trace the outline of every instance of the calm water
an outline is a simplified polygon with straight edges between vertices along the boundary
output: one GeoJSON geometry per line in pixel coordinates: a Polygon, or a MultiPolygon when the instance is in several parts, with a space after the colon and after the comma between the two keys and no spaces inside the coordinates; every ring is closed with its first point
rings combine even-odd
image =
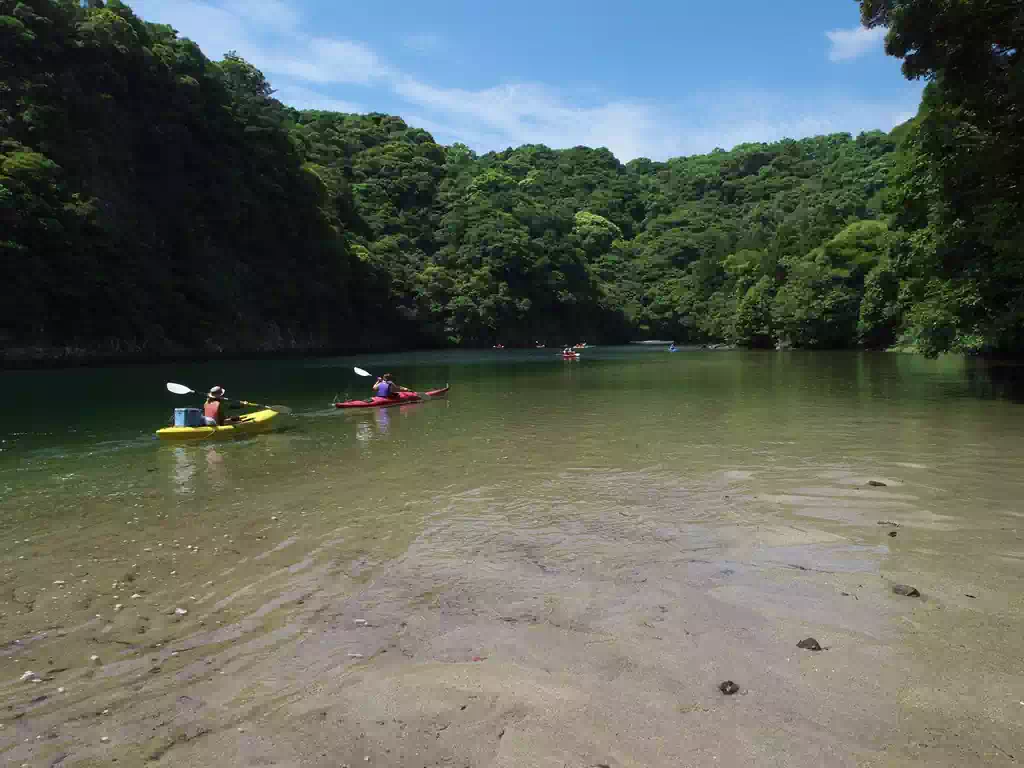
{"type": "Polygon", "coordinates": [[[329,529],[357,511],[396,515],[403,504],[422,502],[438,492],[462,491],[504,481],[535,484],[571,468],[630,470],[654,466],[695,479],[719,470],[749,466],[849,466],[865,473],[893,474],[895,464],[917,464],[994,502],[1020,499],[1019,468],[1024,410],[1013,399],[1012,374],[995,379],[982,367],[953,357],[933,362],[905,355],[768,353],[691,351],[669,355],[660,346],[588,349],[579,363],[564,363],[554,351],[451,352],[292,361],[244,362],[3,373],[0,392],[7,407],[0,428],[0,521],[5,559],[18,556],[12,542],[27,539],[46,553],[93,546],[130,524],[140,542],[155,519],[164,533],[204,537],[214,527],[240,525],[268,510],[305,510],[329,529]],[[161,443],[152,435],[176,406],[201,404],[201,399],[170,395],[163,387],[169,379],[202,391],[219,382],[235,397],[292,406],[275,433],[235,442],[180,445],[161,443]],[[377,373],[391,370],[405,386],[422,389],[452,384],[449,399],[393,409],[343,413],[328,406],[336,396],[366,397],[372,380],[353,375],[354,363],[377,373]]]}
{"type": "MultiPolygon", "coordinates": [[[[660,348],[624,347],[588,349],[579,363],[563,362],[554,350],[429,353],[388,356],[2,373],[0,389],[6,408],[0,427],[0,562],[4,580],[1,644],[34,637],[42,644],[35,666],[82,667],[86,638],[109,657],[144,635],[151,648],[194,632],[204,604],[223,626],[261,610],[282,587],[277,575],[319,556],[330,572],[351,576],[405,554],[439,525],[449,525],[446,543],[431,556],[442,559],[465,547],[483,551],[512,535],[528,560],[546,556],[531,549],[530,530],[562,525],[547,551],[594,557],[604,546],[582,522],[589,513],[624,521],[649,509],[692,526],[770,512],[842,526],[869,525],[898,514],[932,530],[985,530],[989,538],[956,537],[928,550],[973,578],[1000,558],[999,578],[1009,578],[1021,562],[1016,546],[994,552],[992,544],[1014,536],[1021,511],[1024,409],[1017,399],[1015,368],[993,370],[954,357],[935,361],[890,354],[687,351],[670,355],[660,348]],[[231,396],[293,407],[274,433],[231,442],[179,445],[159,442],[153,434],[175,407],[200,402],[166,393],[164,382],[177,381],[200,391],[221,383],[231,396]],[[338,411],[329,406],[335,396],[367,397],[371,381],[352,374],[354,364],[379,374],[390,370],[402,385],[422,390],[451,384],[448,399],[384,410],[338,411]],[[915,493],[873,503],[850,500],[866,477],[915,493]],[[704,492],[719,499],[746,498],[743,510],[700,501],[704,492]],[[187,619],[172,615],[181,604],[189,608],[187,619]]],[[[899,540],[870,540],[835,559],[876,572],[899,540]]],[[[0,658],[4,681],[17,680],[27,661],[9,653],[0,658]]]]}
{"type": "Polygon", "coordinates": [[[7,408],[0,426],[0,487],[4,494],[3,533],[66,514],[63,504],[108,506],[114,516],[123,494],[146,494],[163,512],[187,502],[218,506],[220,490],[254,495],[307,488],[310,482],[392,487],[403,474],[421,475],[439,487],[458,482],[480,483],[516,471],[550,472],[587,462],[602,466],[641,467],[656,461],[697,472],[766,453],[822,461],[940,455],[960,472],[990,474],[985,458],[1015,459],[1022,411],[1014,401],[1014,368],[994,378],[984,367],[955,358],[932,361],[897,354],[690,352],[669,355],[661,348],[591,348],[579,364],[565,363],[552,351],[455,352],[290,361],[244,362],[2,373],[0,391],[7,408]],[[228,444],[178,446],[162,444],[152,436],[175,406],[201,405],[202,399],[171,395],[163,389],[169,379],[202,391],[219,382],[235,397],[290,405],[295,412],[274,435],[228,444]],[[420,390],[452,383],[449,401],[359,413],[334,411],[328,404],[336,397],[368,397],[371,380],[353,375],[354,363],[378,373],[391,370],[401,383],[420,390]]]}

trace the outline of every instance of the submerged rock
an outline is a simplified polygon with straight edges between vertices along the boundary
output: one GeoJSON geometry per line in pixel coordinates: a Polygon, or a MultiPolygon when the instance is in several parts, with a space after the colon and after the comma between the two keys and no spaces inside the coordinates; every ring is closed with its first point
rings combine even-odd
{"type": "Polygon", "coordinates": [[[897,532],[896,531],[892,531],[888,533],[889,538],[890,537],[895,537],[897,536],[897,532]]]}
{"type": "Polygon", "coordinates": [[[719,690],[726,695],[733,695],[739,691],[739,686],[734,682],[730,680],[726,680],[719,685],[719,690]]]}
{"type": "Polygon", "coordinates": [[[796,647],[812,651],[820,651],[824,649],[814,637],[809,637],[798,642],[796,647]]]}
{"type": "Polygon", "coordinates": [[[920,597],[920,592],[915,587],[908,585],[898,584],[893,586],[892,590],[895,594],[910,597],[920,597]]]}

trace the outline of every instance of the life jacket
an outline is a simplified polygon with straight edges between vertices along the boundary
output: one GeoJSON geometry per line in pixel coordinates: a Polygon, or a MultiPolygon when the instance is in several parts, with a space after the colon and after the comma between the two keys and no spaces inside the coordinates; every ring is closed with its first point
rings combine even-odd
{"type": "Polygon", "coordinates": [[[223,424],[222,401],[218,400],[208,400],[204,405],[203,411],[205,416],[215,420],[218,425],[223,424]]]}

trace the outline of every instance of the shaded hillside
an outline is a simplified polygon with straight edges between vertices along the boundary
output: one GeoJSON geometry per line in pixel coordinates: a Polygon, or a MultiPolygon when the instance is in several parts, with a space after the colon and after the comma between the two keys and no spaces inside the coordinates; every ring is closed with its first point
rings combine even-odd
{"type": "Polygon", "coordinates": [[[426,132],[392,116],[298,111],[282,105],[259,70],[231,53],[215,63],[168,26],[143,22],[120,0],[0,0],[0,276],[4,313],[0,342],[9,360],[37,347],[42,355],[125,356],[425,346],[624,341],[638,336],[814,348],[907,346],[925,351],[1019,351],[1022,315],[1018,199],[1002,168],[1015,168],[1019,136],[1006,132],[965,84],[982,70],[930,85],[919,118],[893,131],[754,144],[661,162],[639,159],[623,165],[607,149],[552,149],[535,144],[479,156],[464,145],[441,146],[426,132]],[[942,140],[960,129],[991,137],[985,152],[968,155],[942,140]]]}

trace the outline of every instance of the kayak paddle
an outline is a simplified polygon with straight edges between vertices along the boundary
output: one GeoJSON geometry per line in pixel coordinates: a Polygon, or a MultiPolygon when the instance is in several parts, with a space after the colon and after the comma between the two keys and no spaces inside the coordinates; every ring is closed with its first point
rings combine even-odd
{"type": "MultiPolygon", "coordinates": [[[[356,374],[363,377],[373,377],[373,374],[363,369],[358,367],[354,367],[353,369],[356,374]]],[[[399,390],[408,392],[412,391],[407,388],[399,386],[399,390]]]]}
{"type": "MultiPolygon", "coordinates": [[[[373,377],[373,374],[363,369],[358,367],[354,367],[353,369],[356,374],[363,377],[373,377]]],[[[399,387],[403,391],[409,392],[414,391],[404,387],[399,387]]],[[[446,386],[447,389],[447,383],[446,386]]]]}
{"type": "MultiPolygon", "coordinates": [[[[223,398],[232,402],[236,402],[242,405],[269,409],[284,414],[292,414],[292,409],[287,406],[281,405],[267,405],[255,403],[244,400],[236,400],[223,398]]],[[[166,383],[167,390],[175,394],[183,395],[190,394],[200,394],[186,386],[171,382],[166,383]]]]}

